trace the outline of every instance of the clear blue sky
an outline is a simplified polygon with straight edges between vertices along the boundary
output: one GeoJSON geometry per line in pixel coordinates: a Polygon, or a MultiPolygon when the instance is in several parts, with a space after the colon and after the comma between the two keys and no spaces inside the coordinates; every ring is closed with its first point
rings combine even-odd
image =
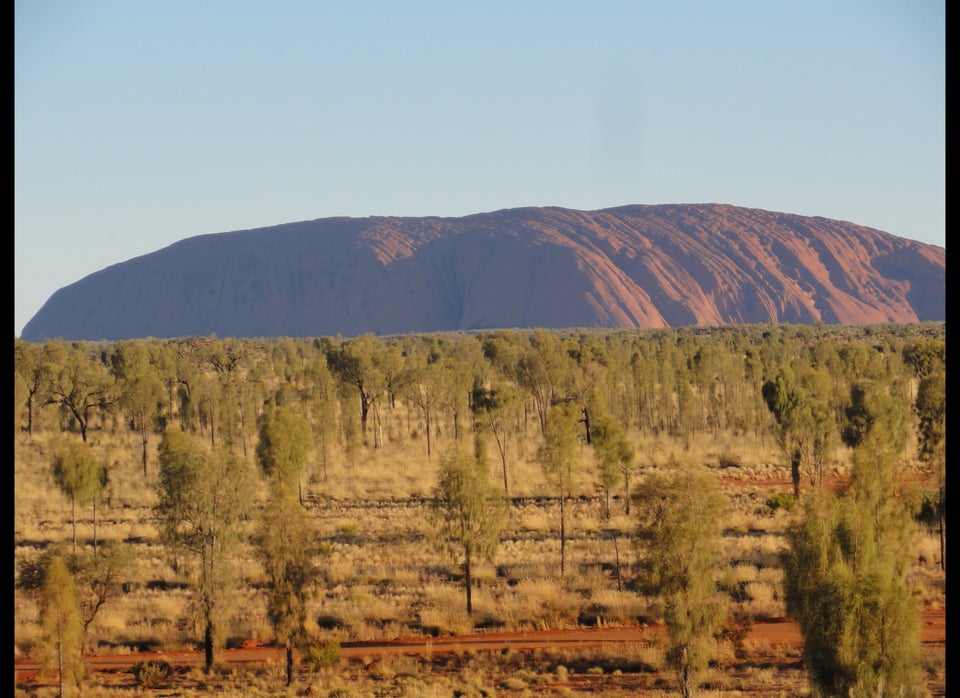
{"type": "Polygon", "coordinates": [[[532,1],[192,0],[15,0],[15,335],[56,290],[109,265],[149,253],[187,237],[332,216],[454,216],[513,207],[552,205],[590,210],[633,203],[723,203],[844,220],[945,247],[945,5],[943,0],[650,0],[532,1]]]}

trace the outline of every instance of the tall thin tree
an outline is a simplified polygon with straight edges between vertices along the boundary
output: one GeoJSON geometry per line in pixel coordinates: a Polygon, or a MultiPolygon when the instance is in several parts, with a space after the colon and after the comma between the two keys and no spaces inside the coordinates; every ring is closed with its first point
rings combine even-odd
{"type": "Polygon", "coordinates": [[[694,696],[699,686],[699,674],[707,666],[709,641],[722,626],[727,614],[727,599],[717,591],[717,580],[726,564],[722,543],[723,523],[728,504],[714,475],[684,464],[671,474],[651,474],[638,485],[634,498],[641,563],[641,588],[647,593],[660,597],[668,636],[667,659],[677,673],[683,698],[694,696]]]}
{"type": "Polygon", "coordinates": [[[896,470],[906,437],[905,406],[891,386],[859,381],[852,386],[843,433],[844,442],[854,450],[849,492],[842,497],[824,489],[804,504],[800,520],[787,531],[788,548],[784,556],[787,611],[797,620],[802,634],[804,658],[814,690],[825,696],[923,696],[920,677],[920,638],[916,602],[906,582],[916,528],[904,498],[897,496],[896,470]]]}
{"type": "Polygon", "coordinates": [[[205,665],[207,673],[212,669],[219,629],[225,610],[222,605],[223,596],[231,578],[229,571],[229,555],[239,539],[244,521],[249,517],[253,502],[253,475],[248,463],[229,452],[212,449],[200,438],[171,427],[164,435],[159,448],[160,476],[158,486],[159,499],[156,509],[160,519],[162,539],[176,550],[186,552],[196,564],[195,585],[203,626],[205,665]]]}
{"type": "Polygon", "coordinates": [[[489,559],[493,556],[506,521],[508,508],[507,501],[491,480],[488,467],[483,458],[455,441],[448,449],[441,462],[438,480],[434,493],[434,518],[439,534],[435,541],[441,549],[455,555],[462,563],[465,575],[466,609],[468,614],[473,614],[472,589],[473,585],[472,574],[474,564],[484,558],[489,559]]]}
{"type": "Polygon", "coordinates": [[[548,485],[557,495],[559,510],[560,562],[561,577],[566,573],[566,535],[567,511],[574,483],[574,470],[577,460],[579,442],[577,428],[580,418],[580,410],[573,401],[563,401],[552,406],[548,413],[541,443],[538,448],[536,456],[548,485]]]}
{"type": "Polygon", "coordinates": [[[106,470],[99,462],[90,446],[84,442],[71,442],[57,449],[54,456],[52,467],[54,479],[60,489],[71,499],[71,519],[74,553],[77,548],[76,510],[78,504],[82,505],[96,498],[106,485],[106,470]]]}
{"type": "Polygon", "coordinates": [[[75,693],[80,691],[83,672],[82,653],[82,625],[76,587],[74,580],[63,558],[55,555],[51,560],[44,579],[41,601],[42,622],[44,638],[52,653],[45,666],[52,663],[56,666],[58,685],[58,698],[67,695],[66,688],[75,693]]]}

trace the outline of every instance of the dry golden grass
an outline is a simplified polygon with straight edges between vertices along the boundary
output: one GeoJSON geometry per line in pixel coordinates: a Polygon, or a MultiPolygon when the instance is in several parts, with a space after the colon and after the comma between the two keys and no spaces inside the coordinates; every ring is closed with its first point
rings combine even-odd
{"type": "MultiPolygon", "coordinates": [[[[384,640],[420,633],[458,634],[487,629],[509,631],[574,627],[584,620],[599,626],[634,625],[651,620],[657,603],[625,589],[637,554],[631,542],[634,525],[619,491],[606,518],[586,451],[568,511],[567,571],[560,576],[559,510],[533,457],[537,442],[532,436],[511,446],[510,493],[516,500],[495,557],[475,567],[474,616],[467,616],[461,572],[455,561],[434,549],[427,507],[441,453],[449,438],[440,438],[428,460],[423,438],[396,438],[401,430],[387,424],[394,437],[380,448],[330,449],[325,475],[315,459],[304,482],[307,506],[324,540],[326,553],[320,560],[319,592],[311,602],[309,628],[317,641],[384,640]],[[619,553],[622,588],[613,568],[619,553]]],[[[194,670],[177,675],[176,695],[291,696],[311,688],[319,696],[410,695],[507,695],[588,696],[603,687],[609,695],[672,695],[674,683],[658,646],[439,658],[402,657],[342,663],[314,675],[301,670],[293,688],[282,687],[282,666],[270,666],[208,676],[194,670]]],[[[173,570],[158,537],[155,518],[156,444],[153,440],[147,478],[143,477],[138,440],[129,434],[111,441],[103,432],[93,432],[92,444],[110,459],[110,489],[98,513],[98,539],[120,541],[135,554],[125,578],[127,591],[106,604],[90,629],[90,644],[103,653],[123,653],[138,647],[193,650],[201,636],[189,617],[191,592],[173,570]]],[[[687,461],[712,470],[725,481],[731,504],[725,539],[730,583],[744,592],[739,611],[756,618],[784,616],[779,559],[791,513],[765,505],[770,495],[790,488],[757,484],[752,481],[790,480],[772,443],[758,444],[754,439],[695,435],[688,449],[666,436],[632,436],[639,462],[634,484],[646,473],[687,461]]],[[[55,440],[18,434],[15,443],[15,564],[35,559],[47,545],[71,540],[69,500],[55,488],[48,466],[55,440]]],[[[729,644],[717,643],[702,695],[806,695],[805,681],[799,669],[780,670],[736,662],[729,644]]],[[[258,563],[248,548],[237,557],[239,589],[234,595],[226,637],[268,643],[273,637],[262,593],[253,586],[261,581],[258,563]]],[[[945,588],[936,534],[919,534],[911,582],[925,607],[944,608],[945,588]]],[[[31,655],[41,641],[36,598],[18,588],[14,594],[14,656],[31,655]]],[[[77,513],[80,545],[92,544],[92,509],[77,513]]],[[[130,694],[129,675],[127,687],[90,686],[84,695],[110,697],[130,694]]],[[[18,695],[53,696],[53,686],[17,687],[18,695]]],[[[494,481],[502,483],[499,460],[492,449],[488,454],[494,481]]],[[[751,647],[750,652],[784,653],[775,647],[751,647]]]]}

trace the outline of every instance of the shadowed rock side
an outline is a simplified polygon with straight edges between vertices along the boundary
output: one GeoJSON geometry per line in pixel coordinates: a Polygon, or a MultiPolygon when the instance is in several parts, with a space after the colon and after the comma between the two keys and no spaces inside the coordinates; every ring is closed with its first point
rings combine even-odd
{"type": "Polygon", "coordinates": [[[558,208],[517,208],[456,218],[329,218],[243,231],[198,236],[102,270],[56,292],[23,330],[23,339],[112,340],[134,338],[195,336],[248,337],[383,334],[493,328],[648,327],[761,323],[799,323],[856,324],[945,320],[945,249],[846,222],[716,204],[695,205],[634,205],[589,212],[558,208]]]}

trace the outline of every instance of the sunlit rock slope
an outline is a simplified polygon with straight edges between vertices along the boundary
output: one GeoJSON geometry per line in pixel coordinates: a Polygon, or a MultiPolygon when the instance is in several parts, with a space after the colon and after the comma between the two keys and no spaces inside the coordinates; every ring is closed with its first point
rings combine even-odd
{"type": "Polygon", "coordinates": [[[23,329],[22,338],[33,341],[55,338],[82,340],[196,336],[247,337],[385,334],[491,328],[652,327],[780,322],[846,324],[945,320],[945,249],[843,221],[716,204],[636,205],[593,211],[558,208],[517,208],[453,218],[421,217],[326,218],[257,229],[195,236],[155,252],[105,268],[57,291],[23,329]]]}

